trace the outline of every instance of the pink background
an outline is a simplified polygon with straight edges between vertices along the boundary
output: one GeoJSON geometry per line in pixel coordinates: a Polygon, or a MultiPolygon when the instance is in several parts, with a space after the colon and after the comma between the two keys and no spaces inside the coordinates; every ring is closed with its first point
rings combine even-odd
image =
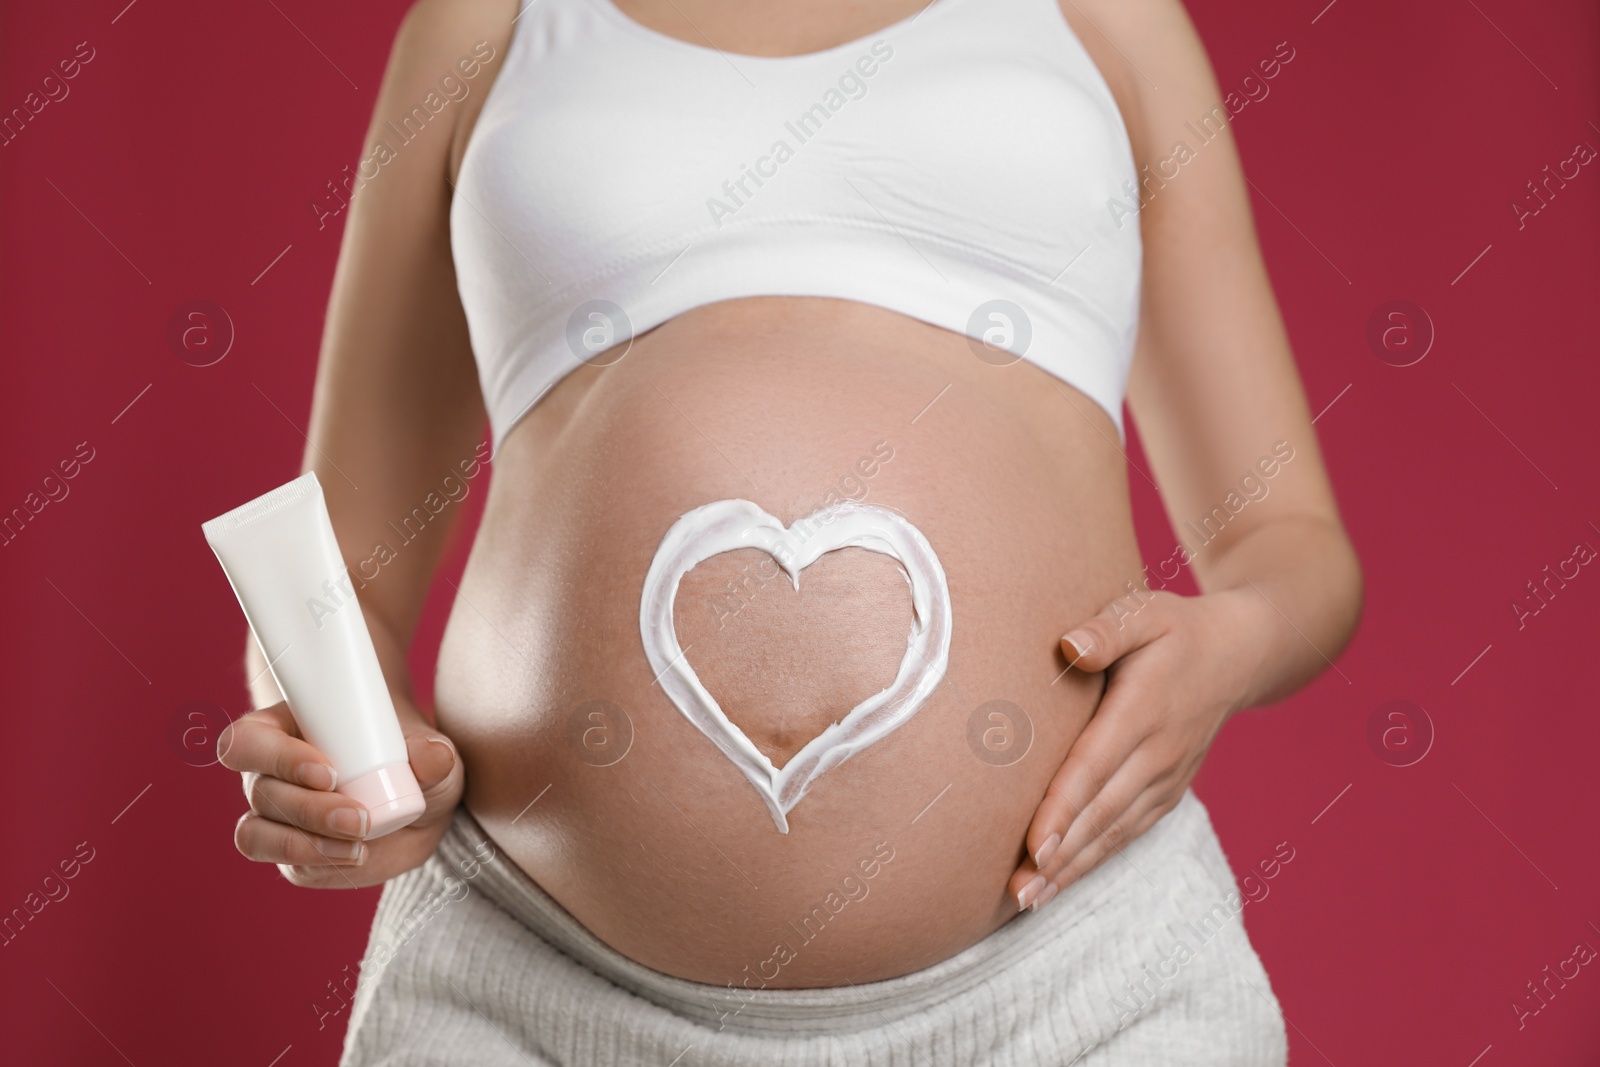
{"type": "MultiPolygon", "coordinates": [[[[1364,626],[1338,668],[1281,707],[1240,716],[1221,736],[1198,782],[1240,877],[1286,840],[1296,855],[1244,914],[1286,1011],[1296,1064],[1593,1064],[1600,1055],[1600,963],[1587,966],[1519,1029],[1512,1000],[1583,941],[1600,949],[1595,640],[1600,568],[1586,567],[1519,631],[1512,600],[1583,541],[1599,548],[1594,316],[1600,164],[1590,164],[1520,229],[1509,203],[1582,140],[1599,148],[1595,6],[1571,0],[1529,7],[1502,0],[1195,2],[1192,9],[1226,91],[1286,39],[1297,54],[1236,121],[1262,240],[1315,411],[1344,511],[1367,568],[1364,626]],[[1424,307],[1438,335],[1421,363],[1394,368],[1369,347],[1366,324],[1379,305],[1399,298],[1424,307]],[[1373,712],[1395,699],[1425,708],[1436,738],[1420,763],[1392,767],[1368,741],[1373,712]]],[[[0,509],[16,507],[83,440],[95,456],[0,554],[7,702],[0,910],[15,908],[83,841],[94,857],[0,954],[0,1028],[7,1062],[333,1064],[348,1011],[319,1031],[313,1004],[359,959],[377,892],[303,892],[235,854],[230,833],[243,804],[235,775],[186,764],[171,737],[175,714],[193,700],[246,710],[240,671],[242,620],[197,524],[296,473],[340,225],[318,231],[311,203],[357,154],[402,4],[330,5],[294,0],[242,5],[98,0],[77,5],[6,3],[0,48],[0,107],[13,108],[84,39],[96,56],[0,155],[0,290],[6,385],[0,393],[0,509]],[[227,358],[203,369],[181,363],[165,340],[169,317],[194,298],[221,304],[238,332],[227,358]]],[[[1133,478],[1147,558],[1164,559],[1173,544],[1148,484],[1133,478]]],[[[426,680],[445,600],[435,598],[416,670],[426,680]]]]}

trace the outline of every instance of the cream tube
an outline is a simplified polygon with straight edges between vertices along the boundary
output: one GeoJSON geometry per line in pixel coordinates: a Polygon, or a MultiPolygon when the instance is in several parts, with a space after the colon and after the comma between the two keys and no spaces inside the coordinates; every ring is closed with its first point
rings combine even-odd
{"type": "Polygon", "coordinates": [[[409,764],[405,741],[374,647],[340,552],[315,472],[310,472],[202,525],[203,533],[226,573],[257,642],[304,738],[329,758],[337,774],[336,790],[370,811],[369,841],[410,824],[426,806],[409,764]]]}

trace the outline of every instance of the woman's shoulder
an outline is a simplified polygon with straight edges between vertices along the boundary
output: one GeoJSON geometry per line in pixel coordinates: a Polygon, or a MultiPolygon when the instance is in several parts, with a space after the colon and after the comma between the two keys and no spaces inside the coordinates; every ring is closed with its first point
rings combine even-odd
{"type": "Polygon", "coordinates": [[[397,39],[409,33],[414,35],[419,45],[426,47],[427,42],[449,42],[464,33],[494,33],[508,40],[513,22],[532,0],[413,0],[402,17],[397,39]]]}
{"type": "Polygon", "coordinates": [[[413,0],[396,29],[373,126],[392,123],[405,135],[408,116],[414,125],[442,118],[451,136],[436,139],[431,151],[446,162],[446,174],[452,181],[471,130],[510,47],[515,21],[527,0],[413,0]]]}

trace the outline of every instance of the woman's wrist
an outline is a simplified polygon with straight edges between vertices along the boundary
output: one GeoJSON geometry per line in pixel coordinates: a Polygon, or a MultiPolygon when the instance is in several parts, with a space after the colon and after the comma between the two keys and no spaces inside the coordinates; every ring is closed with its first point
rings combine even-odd
{"type": "Polygon", "coordinates": [[[1199,600],[1207,605],[1212,617],[1203,623],[1206,634],[1221,644],[1220,651],[1213,653],[1226,664],[1227,715],[1267,702],[1269,694],[1282,685],[1284,657],[1279,642],[1283,621],[1270,604],[1251,584],[1204,594],[1199,600]]]}
{"type": "Polygon", "coordinates": [[[1201,599],[1214,600],[1227,633],[1237,642],[1236,654],[1251,665],[1247,679],[1241,685],[1239,709],[1282,700],[1326,669],[1351,638],[1360,613],[1362,584],[1359,564],[1346,535],[1336,522],[1293,516],[1263,524],[1211,559],[1198,576],[1207,592],[1201,599]]]}

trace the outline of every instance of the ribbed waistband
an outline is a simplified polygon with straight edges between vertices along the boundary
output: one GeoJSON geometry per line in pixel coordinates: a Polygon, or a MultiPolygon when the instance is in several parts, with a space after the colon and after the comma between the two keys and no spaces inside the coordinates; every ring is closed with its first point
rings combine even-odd
{"type": "MultiPolygon", "coordinates": [[[[1216,886],[1234,885],[1202,803],[1189,791],[1169,814],[1104,864],[1060,893],[1050,906],[1038,912],[1023,913],[969,948],[931,967],[888,980],[846,986],[791,990],[751,989],[694,982],[661,973],[629,959],[597,938],[498,850],[474,818],[462,806],[433,860],[456,870],[476,870],[471,886],[550,945],[601,977],[680,1016],[728,1029],[768,1032],[791,1030],[811,1033],[861,1028],[867,1016],[876,1024],[912,1016],[991,981],[1004,972],[1027,971],[1038,953],[1051,953],[1109,903],[1128,891],[1172,872],[1174,856],[1187,856],[1187,871],[1197,859],[1216,886]]],[[[1198,887],[1173,885],[1168,890],[1193,894],[1198,887]]]]}

